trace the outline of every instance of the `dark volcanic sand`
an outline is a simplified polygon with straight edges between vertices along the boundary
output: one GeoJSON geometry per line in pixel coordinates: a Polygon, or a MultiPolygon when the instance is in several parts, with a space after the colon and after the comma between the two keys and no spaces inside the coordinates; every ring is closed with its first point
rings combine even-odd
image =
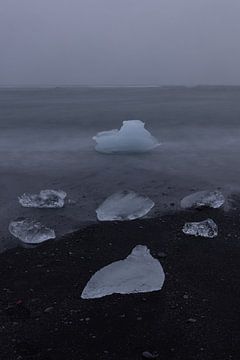
{"type": "Polygon", "coordinates": [[[10,250],[0,255],[0,273],[1,297],[0,327],[1,335],[0,360],[28,359],[54,360],[117,359],[141,359],[144,351],[157,352],[161,360],[179,359],[184,360],[193,359],[216,360],[239,359],[240,343],[240,319],[239,314],[240,292],[240,265],[239,212],[208,211],[207,210],[180,213],[155,219],[120,223],[102,223],[82,230],[59,241],[52,241],[33,249],[25,249],[21,248],[10,250]],[[80,298],[81,292],[92,274],[105,265],[127,256],[136,244],[144,244],[149,247],[153,256],[158,257],[158,252],[164,252],[168,256],[159,258],[166,274],[166,280],[162,290],[154,293],[127,295],[115,295],[93,300],[84,300],[80,298]],[[197,238],[185,235],[180,231],[185,221],[201,220],[210,216],[219,224],[219,236],[214,239],[197,238]]]}

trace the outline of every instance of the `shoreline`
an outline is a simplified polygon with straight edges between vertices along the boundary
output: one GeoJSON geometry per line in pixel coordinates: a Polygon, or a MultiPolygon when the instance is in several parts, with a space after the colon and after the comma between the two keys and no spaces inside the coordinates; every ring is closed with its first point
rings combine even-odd
{"type": "Polygon", "coordinates": [[[13,360],[30,359],[50,360],[61,359],[75,360],[101,359],[142,359],[143,351],[157,352],[159,359],[189,360],[194,359],[208,360],[237,359],[240,350],[239,339],[240,332],[239,323],[240,271],[239,210],[225,212],[221,210],[205,209],[200,211],[183,211],[153,219],[145,219],[126,222],[99,223],[89,226],[55,241],[49,241],[33,249],[17,248],[8,250],[0,255],[1,327],[2,345],[0,349],[0,358],[13,360]],[[125,295],[116,294],[98,299],[86,300],[81,299],[81,293],[89,278],[98,270],[111,262],[125,258],[137,244],[147,245],[152,255],[160,260],[166,276],[163,290],[157,292],[125,295]],[[219,236],[213,239],[187,236],[182,233],[181,229],[185,222],[202,220],[211,217],[219,226],[219,236]]]}

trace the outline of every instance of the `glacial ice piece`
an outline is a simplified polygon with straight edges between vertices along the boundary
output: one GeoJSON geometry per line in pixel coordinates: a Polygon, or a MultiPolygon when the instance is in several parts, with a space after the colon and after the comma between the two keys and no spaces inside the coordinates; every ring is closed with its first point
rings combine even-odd
{"type": "Polygon", "coordinates": [[[64,200],[67,194],[63,191],[49,190],[41,190],[39,194],[28,194],[24,193],[20,198],[19,196],[19,202],[23,207],[40,208],[62,208],[64,205],[64,200]]]}
{"type": "Polygon", "coordinates": [[[165,278],[165,274],[159,261],[151,256],[149,249],[146,246],[138,245],[132,251],[129,256],[123,260],[117,261],[102,268],[94,274],[85,287],[82,293],[81,298],[85,299],[98,298],[116,293],[122,294],[139,293],[156,291],[162,288],[165,278]]]}
{"type": "Polygon", "coordinates": [[[198,208],[205,207],[218,208],[220,207],[224,204],[225,200],[224,196],[221,192],[216,190],[217,191],[200,191],[189,195],[185,197],[181,200],[181,207],[185,209],[198,208]]]}
{"type": "Polygon", "coordinates": [[[120,130],[115,129],[98,133],[97,135],[93,137],[97,144],[95,148],[98,152],[111,154],[112,153],[141,153],[149,151],[155,148],[160,145],[157,140],[144,128],[145,123],[140,120],[129,120],[127,121],[123,121],[123,124],[120,130]]]}
{"type": "Polygon", "coordinates": [[[145,196],[139,195],[132,191],[122,191],[114,194],[109,197],[100,205],[96,211],[98,220],[103,221],[114,221],[119,220],[117,221],[133,220],[142,217],[148,213],[154,206],[154,202],[149,198],[145,196]]]}
{"type": "Polygon", "coordinates": [[[185,224],[182,230],[183,230],[184,233],[189,235],[200,236],[204,237],[213,238],[217,236],[218,234],[218,227],[216,223],[211,219],[206,219],[206,220],[199,222],[190,222],[185,224]]]}
{"type": "Polygon", "coordinates": [[[13,221],[9,224],[9,232],[15,237],[19,239],[25,243],[32,244],[37,244],[56,237],[55,234],[54,230],[53,230],[34,220],[26,218],[20,218],[22,219],[17,219],[13,221]]]}

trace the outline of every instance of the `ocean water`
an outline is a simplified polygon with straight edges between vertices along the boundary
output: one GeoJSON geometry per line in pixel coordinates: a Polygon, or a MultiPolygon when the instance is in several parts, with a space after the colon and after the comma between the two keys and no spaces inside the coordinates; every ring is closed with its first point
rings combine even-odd
{"type": "Polygon", "coordinates": [[[8,233],[8,223],[16,217],[25,216],[36,218],[48,225],[54,227],[58,236],[76,230],[82,226],[96,221],[95,208],[108,196],[117,190],[130,189],[148,196],[157,204],[149,216],[161,216],[162,212],[178,210],[180,198],[195,190],[220,188],[226,193],[239,190],[240,180],[239,156],[240,152],[240,87],[103,87],[54,87],[47,88],[0,88],[0,216],[1,220],[0,235],[0,251],[18,244],[8,233]],[[105,155],[95,152],[92,138],[97,132],[120,127],[123,120],[139,119],[145,122],[145,126],[163,144],[151,153],[141,155],[105,155]],[[47,188],[64,190],[75,203],[58,210],[23,209],[18,203],[17,196],[25,192],[36,192],[47,188]]]}

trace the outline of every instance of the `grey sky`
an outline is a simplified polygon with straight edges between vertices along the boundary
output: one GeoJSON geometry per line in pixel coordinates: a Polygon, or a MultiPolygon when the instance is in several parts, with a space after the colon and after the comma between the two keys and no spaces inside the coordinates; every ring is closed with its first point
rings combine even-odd
{"type": "Polygon", "coordinates": [[[0,85],[11,84],[117,84],[121,83],[132,84],[184,84],[188,85],[201,84],[240,84],[240,0],[0,0],[0,85]]]}

